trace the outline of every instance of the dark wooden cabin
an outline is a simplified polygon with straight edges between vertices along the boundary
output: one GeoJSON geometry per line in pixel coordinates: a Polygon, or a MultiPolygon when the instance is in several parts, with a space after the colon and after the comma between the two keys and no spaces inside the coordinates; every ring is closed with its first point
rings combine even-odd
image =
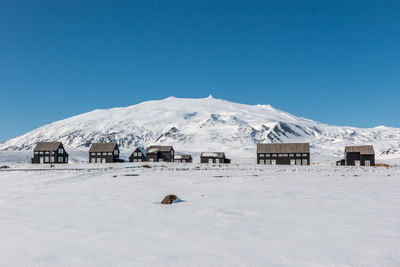
{"type": "Polygon", "coordinates": [[[375,154],[374,149],[372,145],[365,145],[361,146],[346,146],[345,149],[345,155],[346,165],[351,166],[375,166],[375,154]]]}
{"type": "Polygon", "coordinates": [[[202,152],[200,158],[200,163],[231,163],[231,160],[227,158],[226,157],[224,152],[202,152]]]}
{"type": "Polygon", "coordinates": [[[336,165],[338,166],[342,166],[346,165],[346,160],[344,159],[340,159],[342,160],[336,161],[336,165]]]}
{"type": "Polygon", "coordinates": [[[141,147],[139,147],[134,150],[134,152],[130,155],[129,159],[129,162],[143,162],[147,161],[146,155],[147,153],[145,149],[141,147]]]}
{"type": "Polygon", "coordinates": [[[117,143],[93,143],[90,148],[89,153],[89,162],[92,163],[110,163],[121,162],[124,160],[119,159],[120,152],[117,143]]]}
{"type": "Polygon", "coordinates": [[[38,142],[35,147],[34,150],[34,154],[32,159],[31,160],[32,164],[50,163],[55,164],[68,163],[68,159],[69,155],[68,154],[65,150],[61,142],[38,142]]]}
{"type": "Polygon", "coordinates": [[[258,143],[257,146],[257,164],[274,165],[310,165],[310,150],[309,143],[258,143]]]}
{"type": "Polygon", "coordinates": [[[152,146],[147,147],[146,152],[146,157],[147,161],[152,162],[174,162],[174,154],[175,154],[174,150],[172,146],[159,146],[154,145],[152,146]]]}
{"type": "Polygon", "coordinates": [[[193,160],[191,155],[187,154],[183,154],[181,155],[175,155],[174,161],[177,162],[188,163],[192,163],[193,160]]]}

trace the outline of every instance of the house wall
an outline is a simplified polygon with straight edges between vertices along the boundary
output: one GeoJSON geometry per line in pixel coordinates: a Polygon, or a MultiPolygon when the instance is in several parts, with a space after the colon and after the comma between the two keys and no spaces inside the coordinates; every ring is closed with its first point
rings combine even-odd
{"type": "Polygon", "coordinates": [[[147,161],[146,157],[142,152],[140,149],[136,149],[130,156],[129,158],[129,162],[143,162],[147,161]],[[134,156],[134,153],[139,153],[140,151],[141,155],[142,156],[134,156]]]}
{"type": "Polygon", "coordinates": [[[102,152],[101,155],[97,155],[97,154],[101,152],[97,152],[96,155],[91,155],[93,154],[91,153],[89,153],[89,163],[93,163],[92,161],[93,157],[95,160],[96,158],[95,163],[101,163],[103,158],[105,159],[106,163],[111,163],[118,162],[118,157],[113,155],[107,155],[109,154],[107,152],[102,152]],[[104,153],[108,154],[106,155],[104,155],[104,153]],[[100,161],[96,160],[99,159],[100,159],[100,161]]]}
{"type": "MultiPolygon", "coordinates": [[[[307,164],[306,165],[310,165],[310,153],[287,153],[287,155],[289,156],[278,156],[281,154],[261,153],[257,153],[257,164],[266,164],[266,160],[270,161],[274,160],[276,161],[276,165],[291,165],[291,160],[295,160],[295,164],[298,165],[304,165],[304,164],[303,160],[307,160],[307,164]],[[265,154],[269,154],[271,156],[267,157],[266,158],[265,154]],[[299,159],[301,164],[297,164],[299,159]],[[290,154],[294,154],[291,157],[290,154]],[[306,156],[303,155],[305,154],[306,156]]],[[[285,153],[281,155],[285,155],[286,153],[285,153]]]]}
{"type": "Polygon", "coordinates": [[[349,152],[345,154],[346,161],[346,165],[350,166],[354,166],[355,164],[355,160],[360,160],[360,153],[358,152],[349,152]]]}
{"type": "Polygon", "coordinates": [[[375,156],[373,155],[362,155],[360,156],[361,166],[365,166],[365,161],[369,161],[368,160],[370,161],[370,166],[375,166],[375,156]]]}
{"type": "Polygon", "coordinates": [[[211,162],[216,163],[216,160],[219,159],[219,163],[230,163],[230,161],[229,161],[224,158],[207,157],[206,157],[200,157],[200,163],[209,163],[209,159],[210,159],[214,160],[211,162]]]}

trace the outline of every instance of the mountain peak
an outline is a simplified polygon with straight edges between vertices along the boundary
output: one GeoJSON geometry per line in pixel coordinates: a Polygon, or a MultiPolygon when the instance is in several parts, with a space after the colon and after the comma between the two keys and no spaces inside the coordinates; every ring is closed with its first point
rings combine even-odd
{"type": "Polygon", "coordinates": [[[234,154],[253,153],[258,142],[308,142],[312,144],[312,148],[320,153],[341,156],[345,145],[370,143],[374,144],[377,154],[387,151],[400,151],[400,129],[385,127],[378,127],[371,129],[359,129],[351,127],[341,127],[322,124],[308,119],[302,118],[274,108],[270,105],[251,105],[236,103],[210,97],[197,99],[169,97],[163,100],[147,101],[133,106],[98,110],[82,114],[43,126],[19,137],[0,143],[0,150],[11,150],[32,149],[38,141],[61,141],[68,148],[89,147],[92,143],[110,141],[117,142],[121,148],[131,148],[148,145],[152,143],[173,145],[177,150],[188,152],[215,151],[222,151],[234,154]]]}

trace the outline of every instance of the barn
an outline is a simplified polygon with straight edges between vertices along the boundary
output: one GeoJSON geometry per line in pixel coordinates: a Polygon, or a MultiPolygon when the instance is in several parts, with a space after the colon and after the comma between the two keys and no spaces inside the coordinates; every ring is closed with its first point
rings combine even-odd
{"type": "Polygon", "coordinates": [[[92,163],[108,163],[121,162],[124,160],[119,159],[120,152],[117,143],[109,142],[111,143],[93,143],[90,148],[89,153],[89,162],[92,163]]]}
{"type": "Polygon", "coordinates": [[[143,147],[139,147],[134,150],[134,152],[130,155],[129,160],[129,162],[143,162],[147,161],[147,156],[146,158],[147,153],[145,149],[143,147]]]}
{"type": "Polygon", "coordinates": [[[192,163],[193,160],[191,155],[187,154],[183,154],[181,155],[175,155],[174,161],[177,162],[188,163],[192,163]]]}
{"type": "Polygon", "coordinates": [[[257,146],[257,164],[272,165],[310,165],[310,150],[309,143],[258,143],[257,146]]]}
{"type": "Polygon", "coordinates": [[[346,146],[345,149],[345,157],[346,165],[349,166],[375,166],[375,154],[374,149],[372,145],[364,145],[360,146],[346,146]]]}
{"type": "Polygon", "coordinates": [[[224,152],[202,152],[200,158],[200,163],[231,163],[231,160],[227,158],[226,157],[224,152]]]}
{"type": "Polygon", "coordinates": [[[164,146],[155,145],[147,147],[146,151],[146,155],[147,161],[152,162],[174,162],[174,150],[172,146],[164,146]]]}
{"type": "Polygon", "coordinates": [[[69,155],[68,154],[65,150],[62,143],[60,142],[38,142],[35,147],[34,150],[34,154],[32,159],[31,160],[32,164],[39,164],[44,163],[55,164],[68,163],[68,159],[69,155]]]}

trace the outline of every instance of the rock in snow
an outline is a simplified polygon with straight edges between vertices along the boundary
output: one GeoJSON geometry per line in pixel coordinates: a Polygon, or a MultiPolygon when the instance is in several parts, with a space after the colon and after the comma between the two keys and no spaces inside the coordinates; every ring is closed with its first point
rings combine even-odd
{"type": "Polygon", "coordinates": [[[373,128],[363,129],[351,127],[332,126],[296,116],[274,108],[269,105],[248,105],[230,102],[210,97],[200,99],[188,99],[171,97],[161,100],[144,102],[133,106],[103,110],[97,110],[52,123],[0,144],[0,150],[31,150],[37,142],[53,140],[61,141],[68,148],[79,148],[88,147],[95,142],[105,142],[110,141],[117,142],[121,148],[131,148],[153,144],[164,144],[173,145],[176,150],[188,152],[217,151],[223,151],[230,155],[254,154],[256,143],[263,142],[309,142],[313,153],[329,156],[342,156],[345,145],[364,144],[370,144],[374,145],[377,157],[400,157],[400,129],[381,126],[373,128]]]}

